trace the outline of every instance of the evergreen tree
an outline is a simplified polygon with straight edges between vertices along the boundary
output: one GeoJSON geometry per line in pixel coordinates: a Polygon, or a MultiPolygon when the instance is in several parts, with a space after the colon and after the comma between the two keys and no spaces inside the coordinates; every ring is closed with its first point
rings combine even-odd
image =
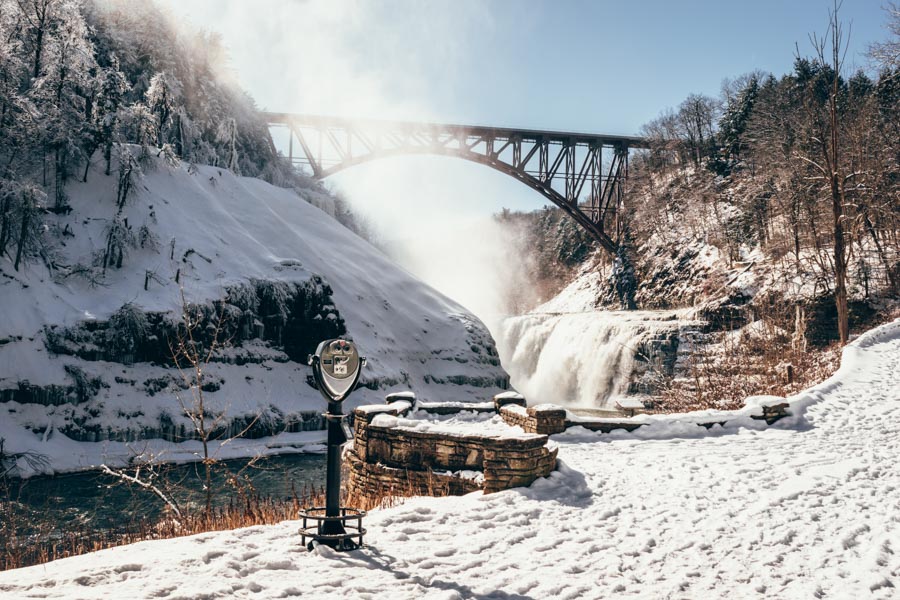
{"type": "Polygon", "coordinates": [[[755,74],[750,76],[749,80],[735,99],[727,105],[719,123],[719,149],[711,163],[711,167],[715,173],[725,175],[729,174],[740,157],[746,144],[743,138],[747,128],[759,90],[759,83],[758,78],[755,74]]]}
{"type": "Polygon", "coordinates": [[[103,153],[105,164],[105,174],[110,175],[112,152],[113,145],[119,139],[119,128],[126,95],[130,87],[120,68],[118,60],[113,54],[110,66],[103,69],[100,78],[100,87],[96,104],[94,127],[96,145],[103,148],[103,153]]]}

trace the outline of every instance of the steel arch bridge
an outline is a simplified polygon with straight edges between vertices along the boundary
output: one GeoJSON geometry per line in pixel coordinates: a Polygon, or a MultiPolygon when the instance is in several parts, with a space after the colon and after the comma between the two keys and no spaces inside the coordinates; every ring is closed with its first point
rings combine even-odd
{"type": "Polygon", "coordinates": [[[297,167],[307,167],[315,179],[322,179],[355,165],[386,157],[419,154],[452,156],[487,166],[515,178],[544,196],[571,216],[609,252],[615,253],[622,233],[622,206],[628,171],[628,150],[648,147],[647,140],[637,137],[447,124],[378,121],[279,113],[264,113],[271,128],[288,128],[287,160],[297,167]]]}

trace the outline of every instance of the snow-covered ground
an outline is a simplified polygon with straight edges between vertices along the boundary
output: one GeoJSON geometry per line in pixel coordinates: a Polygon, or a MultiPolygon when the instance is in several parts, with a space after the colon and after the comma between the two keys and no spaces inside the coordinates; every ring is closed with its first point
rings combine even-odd
{"type": "Polygon", "coordinates": [[[0,598],[272,598],[302,596],[313,598],[844,598],[896,598],[900,573],[900,320],[863,335],[845,350],[842,367],[832,379],[790,399],[795,416],[767,429],[658,429],[658,439],[641,439],[629,434],[604,435],[572,430],[555,438],[560,445],[560,471],[530,487],[485,496],[479,493],[457,498],[421,498],[369,515],[367,548],[349,554],[309,553],[300,545],[296,522],[140,544],[0,574],[0,598]]]}

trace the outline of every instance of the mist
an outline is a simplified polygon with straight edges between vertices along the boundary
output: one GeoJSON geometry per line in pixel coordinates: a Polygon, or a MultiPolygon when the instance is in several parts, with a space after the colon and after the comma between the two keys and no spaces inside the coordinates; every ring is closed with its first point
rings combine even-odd
{"type": "Polygon", "coordinates": [[[379,244],[389,255],[415,275],[463,305],[479,317],[496,337],[500,332],[500,320],[527,304],[533,296],[528,278],[528,258],[519,235],[511,226],[499,223],[493,216],[498,200],[509,197],[509,187],[521,185],[497,172],[485,180],[476,177],[471,173],[485,171],[485,167],[446,157],[416,157],[408,159],[388,159],[363,165],[336,177],[336,185],[345,193],[358,213],[376,232],[379,244]]]}
{"type": "MultiPolygon", "coordinates": [[[[396,4],[353,1],[335,3],[322,0],[292,3],[263,0],[250,9],[246,3],[215,0],[197,0],[189,4],[160,0],[177,15],[187,16],[196,26],[220,32],[232,58],[235,75],[264,110],[365,118],[442,122],[458,120],[456,112],[448,112],[447,105],[457,105],[460,70],[482,58],[471,54],[468,41],[477,36],[490,36],[494,28],[489,12],[478,2],[396,4]]],[[[515,290],[518,299],[528,292],[526,269],[515,233],[493,220],[502,207],[529,211],[544,205],[544,199],[515,181],[485,167],[446,157],[409,157],[373,161],[334,176],[325,183],[345,197],[354,212],[363,218],[387,253],[409,271],[472,311],[497,335],[501,317],[510,312],[509,291],[515,290]]]]}

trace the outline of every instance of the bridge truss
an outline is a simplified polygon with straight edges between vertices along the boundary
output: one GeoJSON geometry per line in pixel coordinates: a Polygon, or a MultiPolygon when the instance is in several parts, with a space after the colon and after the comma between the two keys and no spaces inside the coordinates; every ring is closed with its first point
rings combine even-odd
{"type": "Polygon", "coordinates": [[[307,168],[315,179],[322,179],[352,166],[381,158],[414,154],[424,154],[452,156],[487,166],[513,177],[544,196],[571,216],[609,252],[615,253],[622,233],[622,211],[630,148],[647,148],[645,139],[636,137],[444,124],[355,120],[329,117],[276,113],[266,113],[271,128],[288,129],[287,159],[298,168],[307,168]]]}

